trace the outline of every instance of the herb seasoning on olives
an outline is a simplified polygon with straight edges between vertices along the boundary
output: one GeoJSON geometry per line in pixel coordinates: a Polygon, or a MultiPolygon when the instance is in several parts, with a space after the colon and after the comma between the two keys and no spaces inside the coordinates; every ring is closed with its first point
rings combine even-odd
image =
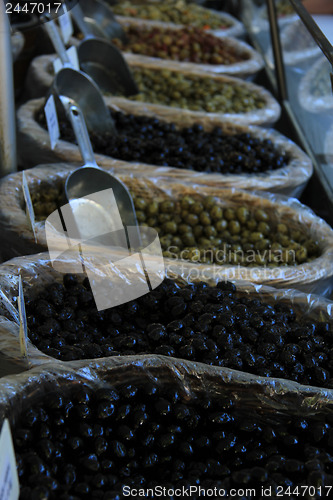
{"type": "Polygon", "coordinates": [[[214,30],[219,29],[226,29],[232,26],[231,21],[214,13],[209,10],[195,4],[193,4],[189,7],[183,0],[178,0],[177,3],[157,3],[145,5],[137,4],[127,1],[112,5],[112,9],[115,14],[126,16],[158,21],[169,22],[176,24],[189,25],[201,28],[214,30]]]}
{"type": "MultiPolygon", "coordinates": [[[[91,132],[90,137],[94,151],[114,158],[130,161],[149,163],[156,165],[190,169],[200,172],[209,172],[227,174],[257,174],[282,168],[287,166],[290,160],[289,155],[275,147],[271,140],[267,139],[262,140],[247,132],[231,135],[224,133],[220,127],[216,127],[210,132],[206,132],[201,124],[196,124],[191,127],[177,129],[175,125],[146,116],[140,116],[111,111],[111,115],[115,123],[118,134],[112,135],[107,133],[102,136],[91,132]]],[[[68,121],[60,121],[61,138],[74,143],[76,141],[71,127],[68,121]]],[[[44,111],[40,110],[37,117],[40,124],[46,128],[44,111]]]]}
{"type": "Polygon", "coordinates": [[[185,27],[179,30],[164,28],[150,28],[146,26],[129,25],[124,27],[128,41],[125,45],[120,39],[114,39],[112,42],[120,49],[127,52],[142,54],[148,56],[187,62],[217,65],[226,65],[235,64],[249,59],[248,53],[244,51],[236,51],[230,43],[226,43],[223,38],[216,37],[211,34],[197,28],[191,27],[185,27]]]}
{"type": "Polygon", "coordinates": [[[184,74],[180,72],[166,69],[160,69],[136,67],[131,67],[132,71],[140,92],[129,99],[187,109],[194,111],[229,114],[237,114],[246,113],[259,110],[265,107],[265,101],[258,92],[240,83],[224,81],[215,79],[208,75],[204,76],[192,74],[184,74]]]}
{"type": "MultiPolygon", "coordinates": [[[[189,489],[192,485],[206,489],[216,488],[227,491],[233,488],[256,488],[255,498],[262,499],[262,488],[270,489],[274,497],[278,487],[295,489],[310,485],[317,490],[332,485],[332,443],[333,429],[331,416],[317,418],[267,414],[237,407],[233,398],[199,394],[185,399],[179,390],[166,385],[162,387],[146,382],[99,389],[70,383],[62,391],[50,392],[27,409],[13,430],[13,437],[21,490],[19,499],[79,500],[84,499],[119,500],[132,489],[145,489],[159,487],[189,489]]],[[[191,498],[196,499],[202,496],[194,492],[191,498]]],[[[305,493],[302,498],[315,498],[305,493]]]]}
{"type": "Polygon", "coordinates": [[[50,284],[35,300],[27,300],[26,306],[30,340],[43,352],[58,359],[69,360],[140,354],[159,354],[241,370],[258,375],[285,378],[305,384],[333,388],[333,377],[331,372],[333,367],[333,331],[330,323],[313,321],[298,316],[291,307],[278,304],[272,306],[255,299],[238,296],[234,284],[221,282],[213,288],[202,282],[197,284],[179,285],[168,278],[152,292],[126,304],[103,311],[97,312],[87,278],[81,283],[75,275],[66,274],[63,285],[59,283],[50,284]]]}

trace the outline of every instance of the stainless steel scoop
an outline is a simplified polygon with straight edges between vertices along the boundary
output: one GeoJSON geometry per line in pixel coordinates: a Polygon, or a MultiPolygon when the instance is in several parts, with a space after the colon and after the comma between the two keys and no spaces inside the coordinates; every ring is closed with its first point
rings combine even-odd
{"type": "Polygon", "coordinates": [[[108,109],[106,106],[99,88],[91,77],[81,71],[75,70],[69,58],[57,28],[53,20],[48,20],[43,26],[47,32],[59,57],[63,64],[64,68],[57,73],[54,79],[51,92],[58,96],[64,95],[78,103],[84,115],[89,130],[104,133],[109,130],[116,134],[115,126],[108,109]]]}
{"type": "MultiPolygon", "coordinates": [[[[100,38],[89,37],[81,42],[78,47],[78,56],[80,69],[92,78],[102,91],[114,94],[121,94],[127,96],[138,93],[138,89],[136,84],[126,62],[121,53],[116,47],[109,42],[100,38]]],[[[57,53],[59,56],[65,68],[72,67],[71,63],[57,28],[53,20],[47,14],[43,17],[49,21],[43,24],[49,36],[57,53]]]]}
{"type": "Polygon", "coordinates": [[[136,95],[139,91],[131,72],[121,52],[111,43],[101,39],[91,38],[81,42],[78,48],[78,53],[81,69],[90,76],[99,86],[103,91],[126,96],[136,95]]]}
{"type": "Polygon", "coordinates": [[[110,8],[98,0],[85,0],[84,2],[78,3],[71,9],[71,13],[74,20],[79,29],[83,34],[85,38],[91,35],[93,36],[100,37],[110,41],[114,38],[120,38],[125,44],[127,41],[127,37],[120,23],[117,21],[110,8]]]}
{"type": "MultiPolygon", "coordinates": [[[[89,217],[93,225],[102,224],[101,220],[106,217],[103,213],[103,208],[94,201],[90,203],[89,200],[82,200],[82,198],[111,188],[113,192],[120,215],[123,226],[132,227],[138,227],[133,239],[131,236],[131,246],[140,246],[141,240],[134,206],[132,198],[126,186],[118,179],[98,166],[96,162],[82,112],[73,100],[61,95],[60,99],[65,109],[74,131],[84,163],[84,165],[73,172],[68,176],[65,185],[65,193],[69,202],[75,202],[72,207],[74,207],[74,217],[76,220],[84,217],[88,209],[89,217]]],[[[115,227],[116,231],[120,227],[115,227]]]]}
{"type": "Polygon", "coordinates": [[[82,111],[89,130],[95,132],[100,133],[111,132],[116,133],[116,129],[113,121],[99,89],[92,79],[87,75],[70,68],[64,68],[58,72],[54,79],[51,91],[59,97],[64,96],[76,102],[82,111]]]}

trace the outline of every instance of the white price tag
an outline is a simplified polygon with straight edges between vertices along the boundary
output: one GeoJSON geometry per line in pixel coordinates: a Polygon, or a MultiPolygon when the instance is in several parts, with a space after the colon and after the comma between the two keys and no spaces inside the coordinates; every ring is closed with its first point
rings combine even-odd
{"type": "Polygon", "coordinates": [[[55,103],[53,95],[51,95],[47,101],[44,109],[48,128],[51,146],[51,149],[54,149],[59,139],[60,135],[59,125],[55,103]]]}
{"type": "MultiPolygon", "coordinates": [[[[75,46],[71,46],[70,48],[66,50],[66,52],[69,58],[71,65],[72,68],[78,71],[80,70],[79,60],[78,57],[77,50],[75,46]]],[[[61,58],[56,58],[53,62],[53,66],[55,74],[57,74],[64,66],[60,59],[61,58]]]]}
{"type": "Polygon", "coordinates": [[[16,462],[12,438],[9,423],[5,418],[0,435],[0,500],[18,500],[19,496],[19,483],[17,471],[16,462]]]}
{"type": "MultiPolygon", "coordinates": [[[[20,324],[19,334],[20,342],[21,355],[25,358],[27,357],[27,345],[28,333],[26,313],[25,306],[23,288],[21,274],[19,277],[19,288],[18,305],[20,324]]],[[[0,499],[1,500],[1,496],[0,499]]]]}
{"type": "Polygon", "coordinates": [[[37,240],[35,232],[35,218],[33,206],[29,188],[26,178],[25,172],[23,170],[22,175],[22,185],[23,193],[26,205],[26,210],[29,220],[34,236],[36,242],[37,244],[37,240]]]}
{"type": "Polygon", "coordinates": [[[69,58],[72,64],[73,69],[80,71],[80,68],[78,56],[76,47],[74,45],[70,47],[69,47],[66,52],[67,52],[69,58]]]}
{"type": "Polygon", "coordinates": [[[65,4],[63,4],[63,8],[64,12],[58,19],[60,27],[63,40],[66,45],[73,33],[73,27],[72,23],[71,18],[67,10],[67,8],[65,4]]]}

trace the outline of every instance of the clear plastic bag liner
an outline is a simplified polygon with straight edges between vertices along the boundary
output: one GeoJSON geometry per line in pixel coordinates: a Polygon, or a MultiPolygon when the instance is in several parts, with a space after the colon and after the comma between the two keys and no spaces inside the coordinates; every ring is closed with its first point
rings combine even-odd
{"type": "MultiPolygon", "coordinates": [[[[280,105],[270,92],[263,87],[251,82],[245,81],[235,77],[203,72],[197,69],[189,71],[184,69],[172,68],[172,71],[177,71],[187,75],[195,75],[203,79],[210,78],[218,81],[237,85],[246,88],[262,98],[265,104],[263,108],[257,109],[244,113],[211,113],[195,111],[158,104],[153,104],[137,101],[132,101],[123,97],[120,101],[131,102],[142,109],[146,107],[153,110],[160,111],[165,114],[184,113],[195,118],[201,118],[206,116],[218,119],[231,120],[235,123],[247,125],[252,124],[269,126],[275,123],[280,116],[281,110],[280,105]]],[[[30,98],[34,98],[44,96],[52,85],[53,79],[53,69],[52,62],[55,58],[54,54],[53,55],[38,56],[31,64],[27,77],[26,85],[28,94],[30,98]]],[[[134,61],[131,57],[128,62],[131,69],[136,67],[147,68],[158,70],[169,69],[163,64],[157,63],[153,57],[151,61],[143,61],[137,58],[134,61]]]]}
{"type": "MultiPolygon", "coordinates": [[[[305,62],[309,59],[321,55],[321,50],[310,34],[308,30],[301,20],[296,16],[293,21],[288,23],[282,30],[280,40],[283,53],[283,60],[286,65],[298,65],[305,62]],[[295,41],[295,35],[298,40],[302,40],[306,47],[297,45],[300,42],[295,41]]],[[[273,52],[271,46],[267,52],[267,58],[269,61],[273,61],[273,52]]]]}
{"type": "Polygon", "coordinates": [[[333,98],[330,78],[331,70],[331,66],[326,57],[322,56],[306,71],[299,84],[299,99],[300,105],[310,112],[319,113],[332,110],[333,105],[333,98]],[[319,77],[324,78],[323,74],[324,74],[327,82],[327,93],[318,93],[318,95],[314,95],[313,90],[315,88],[319,77]]]}
{"type": "Polygon", "coordinates": [[[50,363],[43,366],[34,368],[18,375],[5,377],[0,380],[0,423],[7,417],[13,427],[24,410],[42,401],[44,396],[54,391],[64,392],[75,386],[83,386],[95,389],[114,387],[124,384],[142,385],[149,382],[157,385],[161,388],[173,388],[178,390],[182,398],[188,403],[193,399],[204,396],[211,398],[231,397],[235,403],[235,409],[255,415],[259,420],[269,418],[271,423],[275,418],[279,420],[295,415],[309,416],[331,413],[333,408],[333,391],[301,385],[297,383],[281,379],[267,379],[225,368],[215,368],[198,363],[157,356],[126,356],[119,358],[69,362],[65,365],[50,363]]]}
{"type": "MultiPolygon", "coordinates": [[[[254,126],[239,125],[216,118],[206,116],[199,118],[175,111],[166,115],[159,110],[139,106],[131,101],[114,98],[107,98],[108,106],[113,110],[138,115],[143,114],[167,122],[173,123],[179,128],[189,127],[196,123],[201,124],[206,131],[210,132],[216,127],[220,127],[225,134],[232,135],[246,133],[261,140],[266,139],[272,141],[276,150],[289,155],[289,163],[285,167],[260,174],[223,174],[200,172],[168,166],[155,166],[150,164],[117,160],[102,154],[96,154],[96,160],[99,166],[109,169],[115,173],[124,173],[138,177],[142,176],[157,179],[162,181],[181,182],[188,185],[223,187],[233,187],[241,189],[271,191],[294,197],[300,196],[313,171],[312,163],[309,157],[293,142],[278,132],[271,129],[264,129],[254,126]]],[[[47,131],[40,126],[36,119],[36,115],[43,106],[44,100],[38,99],[26,103],[18,110],[18,140],[22,157],[26,165],[32,166],[37,164],[64,161],[82,165],[82,158],[77,146],[66,141],[60,140],[54,150],[51,149],[47,131]]]]}
{"type": "MultiPolygon", "coordinates": [[[[77,256],[60,256],[57,262],[64,265],[63,270],[59,265],[53,266],[46,252],[31,256],[16,258],[0,266],[0,286],[10,300],[16,305],[18,290],[19,275],[22,276],[25,300],[33,300],[49,285],[55,282],[62,282],[64,272],[70,272],[77,262],[77,256]]],[[[302,293],[294,289],[284,289],[278,290],[268,286],[232,279],[236,286],[238,296],[245,296],[260,300],[269,304],[283,303],[293,307],[299,317],[306,317],[313,320],[333,322],[333,302],[317,295],[302,293]]],[[[0,301],[0,352],[15,359],[20,359],[19,344],[19,326],[11,320],[8,311],[0,301]]],[[[135,269],[128,267],[122,267],[117,272],[117,262],[108,267],[113,271],[110,293],[122,288],[123,283],[137,285],[138,279],[145,283],[145,277],[139,275],[135,269]]],[[[180,285],[200,280],[206,281],[211,287],[221,280],[204,275],[194,279],[189,275],[177,275],[166,263],[165,270],[166,276],[176,280],[180,285]]],[[[28,355],[29,367],[55,360],[43,354],[28,341],[28,355]]],[[[145,264],[151,278],[155,272],[156,278],[161,278],[161,269],[154,256],[145,255],[145,264]]],[[[104,268],[96,267],[97,259],[85,262],[87,273],[98,273],[102,276],[104,268]]],[[[69,366],[71,362],[57,361],[57,364],[69,366]]]]}
{"type": "MultiPolygon", "coordinates": [[[[268,212],[273,221],[286,224],[290,228],[298,229],[301,225],[312,239],[319,242],[321,255],[313,261],[299,265],[273,268],[229,266],[200,264],[177,259],[165,259],[166,265],[174,272],[182,276],[199,276],[233,280],[238,279],[281,288],[296,288],[306,293],[329,294],[332,287],[333,267],[333,230],[327,223],[315,215],[310,209],[294,199],[271,193],[243,191],[232,188],[220,189],[195,185],[191,187],[176,183],[172,178],[167,183],[158,178],[148,179],[119,175],[119,177],[135,195],[144,197],[146,199],[162,200],[170,196],[177,200],[186,195],[197,196],[214,196],[220,207],[234,207],[247,206],[251,211],[260,208],[268,212]]],[[[4,232],[9,231],[11,235],[16,235],[16,241],[12,237],[13,253],[27,254],[27,248],[33,248],[34,238],[24,210],[23,194],[21,188],[20,174],[13,174],[0,183],[0,191],[2,202],[0,214],[1,226],[4,232]]],[[[59,163],[57,166],[42,166],[26,172],[27,181],[31,192],[37,189],[42,180],[54,183],[64,182],[70,172],[76,168],[59,163]]],[[[47,248],[45,233],[45,221],[36,222],[35,231],[37,236],[38,248],[47,248]]]]}

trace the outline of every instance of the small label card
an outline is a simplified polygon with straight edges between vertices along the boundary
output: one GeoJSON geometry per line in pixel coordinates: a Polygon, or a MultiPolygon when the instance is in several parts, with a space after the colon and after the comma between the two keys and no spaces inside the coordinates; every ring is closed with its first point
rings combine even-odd
{"type": "Polygon", "coordinates": [[[17,471],[16,462],[12,438],[9,423],[5,418],[0,435],[0,500],[18,500],[19,496],[19,483],[17,471]]]}
{"type": "MultiPolygon", "coordinates": [[[[19,288],[18,305],[20,324],[19,335],[20,341],[20,345],[21,353],[22,357],[27,358],[27,343],[28,333],[26,313],[25,306],[23,289],[22,282],[22,278],[20,274],[19,279],[19,288]]],[[[1,500],[1,496],[0,499],[1,500]]]]}
{"type": "MultiPolygon", "coordinates": [[[[72,46],[66,50],[66,52],[68,56],[71,63],[72,68],[78,71],[80,70],[79,61],[76,46],[72,46]]],[[[53,65],[55,74],[57,74],[64,66],[60,59],[56,58],[53,62],[53,65]]]]}
{"type": "Polygon", "coordinates": [[[46,118],[47,124],[50,140],[52,150],[54,149],[59,139],[60,135],[59,125],[55,103],[53,94],[51,95],[47,101],[44,110],[46,118]]]}
{"type": "Polygon", "coordinates": [[[35,232],[35,217],[34,212],[33,205],[28,184],[25,173],[23,170],[22,175],[22,185],[23,193],[26,205],[26,210],[28,217],[34,236],[36,242],[38,241],[37,240],[35,232]]]}
{"type": "Polygon", "coordinates": [[[63,4],[63,8],[64,14],[60,15],[58,19],[60,27],[63,40],[66,45],[73,33],[73,27],[70,15],[69,14],[66,6],[64,2],[63,4]]]}

